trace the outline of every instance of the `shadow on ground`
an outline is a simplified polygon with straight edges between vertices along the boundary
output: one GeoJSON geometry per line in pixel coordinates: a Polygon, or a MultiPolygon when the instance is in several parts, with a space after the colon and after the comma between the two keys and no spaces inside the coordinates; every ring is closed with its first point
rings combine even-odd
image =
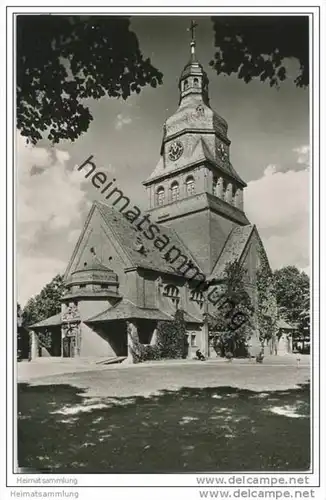
{"type": "Polygon", "coordinates": [[[150,397],[116,398],[86,398],[83,391],[69,385],[35,386],[21,383],[18,387],[18,455],[19,467],[28,467],[49,472],[84,473],[161,473],[220,471],[300,471],[309,469],[310,459],[310,434],[309,385],[304,385],[297,389],[291,390],[259,393],[227,387],[196,389],[186,387],[178,391],[164,391],[150,397]]]}

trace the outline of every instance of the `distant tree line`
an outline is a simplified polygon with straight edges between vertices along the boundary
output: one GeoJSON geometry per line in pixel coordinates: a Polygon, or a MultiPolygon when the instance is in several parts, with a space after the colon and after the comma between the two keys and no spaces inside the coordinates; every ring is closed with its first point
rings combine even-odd
{"type": "MultiPolygon", "coordinates": [[[[20,313],[22,325],[27,326],[43,320],[60,312],[61,308],[61,299],[64,287],[63,284],[63,275],[58,274],[46,285],[43,288],[39,294],[30,298],[20,313]]],[[[20,304],[18,306],[20,311],[21,309],[20,304]]]]}

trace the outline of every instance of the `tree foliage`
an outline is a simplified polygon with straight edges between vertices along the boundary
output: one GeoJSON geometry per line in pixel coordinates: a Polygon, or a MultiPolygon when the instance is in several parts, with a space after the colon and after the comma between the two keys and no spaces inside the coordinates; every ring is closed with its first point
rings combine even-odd
{"type": "Polygon", "coordinates": [[[260,249],[260,265],[257,271],[256,277],[257,289],[257,312],[256,310],[259,333],[259,337],[262,342],[265,339],[269,340],[276,338],[277,328],[277,320],[278,314],[276,294],[274,277],[269,265],[265,252],[260,249]]]}
{"type": "Polygon", "coordinates": [[[159,347],[155,345],[145,345],[137,341],[136,341],[131,349],[132,356],[134,364],[141,363],[146,361],[161,360],[161,352],[159,347]]]}
{"type": "Polygon", "coordinates": [[[213,345],[219,344],[223,354],[229,353],[236,355],[238,351],[242,351],[245,345],[251,336],[252,332],[253,307],[251,299],[245,285],[245,278],[244,271],[238,262],[234,261],[226,266],[225,271],[226,279],[219,299],[217,303],[215,312],[210,316],[209,327],[213,340],[213,345]]]}
{"type": "Polygon", "coordinates": [[[218,49],[210,64],[218,74],[223,73],[227,75],[235,74],[246,83],[250,82],[253,78],[259,78],[264,82],[269,82],[271,87],[277,86],[288,77],[285,62],[286,58],[295,58],[299,63],[299,73],[293,82],[299,87],[307,87],[309,83],[309,16],[220,16],[212,18],[214,33],[214,45],[218,49]]]}
{"type": "Polygon", "coordinates": [[[274,276],[277,302],[280,315],[291,324],[298,325],[299,330],[305,330],[309,331],[310,325],[310,289],[309,276],[294,266],[288,266],[275,271],[274,272],[274,276]]]}
{"type": "Polygon", "coordinates": [[[186,325],[184,319],[184,312],[181,310],[177,310],[173,321],[159,321],[157,325],[157,337],[155,345],[145,345],[137,340],[133,339],[133,346],[131,350],[134,364],[146,361],[165,359],[177,359],[185,356],[186,325]]]}
{"type": "MultiPolygon", "coordinates": [[[[130,21],[129,17],[107,16],[18,15],[17,23],[17,126],[21,134],[34,144],[45,136],[53,143],[66,139],[73,141],[88,129],[93,118],[87,100],[101,98],[105,96],[126,99],[133,93],[139,93],[142,87],[149,85],[155,87],[162,83],[162,73],[142,54],[136,34],[130,30],[130,21]]],[[[247,83],[257,77],[273,86],[277,86],[288,77],[284,61],[289,57],[299,61],[300,69],[294,83],[300,87],[307,87],[309,80],[309,24],[307,16],[220,16],[212,18],[217,51],[210,64],[218,73],[235,74],[247,83]]]]}
{"type": "Polygon", "coordinates": [[[20,304],[17,302],[16,317],[16,322],[17,344],[17,358],[18,360],[22,359],[24,355],[28,356],[29,339],[27,330],[23,326],[23,311],[20,304]]]}
{"type": "Polygon", "coordinates": [[[23,311],[21,306],[18,302],[17,305],[16,313],[17,317],[17,328],[21,327],[23,322],[23,311]]]}
{"type": "Polygon", "coordinates": [[[301,313],[300,311],[299,326],[300,330],[303,332],[304,336],[310,336],[310,294],[309,289],[308,289],[304,291],[303,296],[302,305],[303,307],[301,313]]]}
{"type": "Polygon", "coordinates": [[[149,58],[144,59],[136,36],[130,29],[129,18],[116,16],[76,16],[42,15],[19,15],[17,19],[17,126],[21,134],[34,144],[45,135],[51,142],[56,143],[63,139],[75,140],[87,130],[93,118],[85,100],[90,98],[97,99],[106,96],[126,99],[134,92],[138,93],[146,84],[155,87],[162,82],[162,75],[151,63],[149,58]]]}
{"type": "Polygon", "coordinates": [[[38,295],[29,299],[23,310],[23,324],[27,326],[43,320],[60,312],[61,308],[61,299],[64,287],[63,282],[63,276],[59,274],[53,278],[52,281],[45,286],[38,295]]]}
{"type": "Polygon", "coordinates": [[[177,310],[175,314],[174,322],[166,321],[162,321],[158,322],[157,333],[157,344],[162,358],[174,359],[183,357],[185,352],[186,327],[184,319],[184,312],[181,310],[177,310]]]}

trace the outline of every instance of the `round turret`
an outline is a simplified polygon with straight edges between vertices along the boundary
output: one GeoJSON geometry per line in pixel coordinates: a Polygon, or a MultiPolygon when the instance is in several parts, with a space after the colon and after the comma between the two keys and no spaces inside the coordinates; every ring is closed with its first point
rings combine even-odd
{"type": "Polygon", "coordinates": [[[89,263],[85,262],[83,266],[71,273],[65,283],[66,291],[64,298],[71,297],[88,296],[92,297],[96,296],[118,296],[119,279],[116,273],[99,262],[93,262],[89,263]]]}

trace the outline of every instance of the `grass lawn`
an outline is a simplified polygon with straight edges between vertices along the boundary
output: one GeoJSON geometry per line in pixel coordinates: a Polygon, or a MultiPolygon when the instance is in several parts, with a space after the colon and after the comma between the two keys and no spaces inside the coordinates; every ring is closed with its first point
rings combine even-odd
{"type": "Polygon", "coordinates": [[[101,397],[83,398],[84,390],[67,384],[51,385],[37,385],[19,384],[18,393],[18,454],[19,466],[50,472],[81,473],[162,473],[218,471],[279,471],[308,470],[310,462],[310,434],[309,385],[305,384],[296,389],[262,392],[257,392],[231,387],[183,388],[173,391],[162,391],[158,394],[147,397],[139,396],[115,398],[101,397]]]}

